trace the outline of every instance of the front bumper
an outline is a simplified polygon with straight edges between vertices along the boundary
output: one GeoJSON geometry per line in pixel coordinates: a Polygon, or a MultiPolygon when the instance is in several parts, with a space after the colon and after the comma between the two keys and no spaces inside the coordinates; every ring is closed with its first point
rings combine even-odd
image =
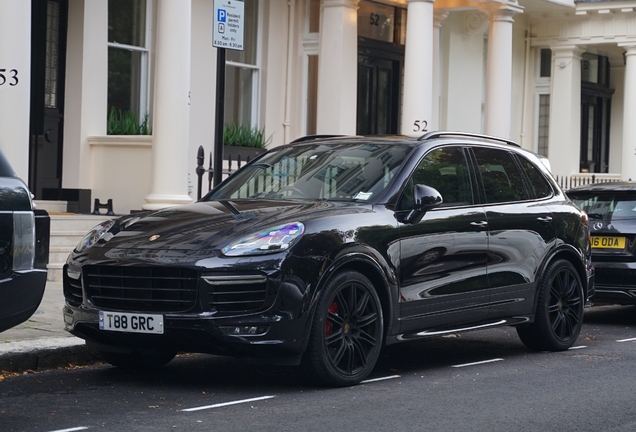
{"type": "Polygon", "coordinates": [[[597,262],[595,265],[595,294],[592,300],[595,303],[611,303],[631,305],[636,303],[636,263],[632,262],[597,262]]]}
{"type": "Polygon", "coordinates": [[[29,319],[38,308],[44,293],[47,275],[46,270],[41,270],[35,269],[33,270],[15,272],[8,278],[0,281],[0,291],[2,294],[2,301],[0,301],[0,332],[15,326],[29,319]]]}
{"type": "MultiPolygon", "coordinates": [[[[134,350],[138,349],[209,353],[213,354],[258,357],[289,357],[301,354],[306,346],[310,321],[309,305],[311,297],[310,286],[314,285],[276,265],[269,266],[274,270],[261,270],[266,267],[251,259],[248,267],[235,263],[226,270],[178,267],[126,263],[81,265],[70,260],[64,269],[64,292],[66,304],[63,310],[66,330],[104,351],[134,350]],[[99,311],[126,313],[163,315],[164,334],[136,333],[99,329],[99,311]]],[[[306,265],[308,280],[313,280],[311,276],[319,265],[306,265]]]]}
{"type": "Polygon", "coordinates": [[[103,330],[99,329],[99,313],[97,309],[71,306],[67,304],[63,310],[66,330],[103,350],[135,350],[139,349],[196,352],[225,355],[273,358],[291,357],[302,353],[304,346],[304,330],[307,326],[308,314],[303,314],[296,318],[273,313],[263,313],[239,317],[216,318],[202,314],[164,314],[164,334],[142,334],[103,330]]]}

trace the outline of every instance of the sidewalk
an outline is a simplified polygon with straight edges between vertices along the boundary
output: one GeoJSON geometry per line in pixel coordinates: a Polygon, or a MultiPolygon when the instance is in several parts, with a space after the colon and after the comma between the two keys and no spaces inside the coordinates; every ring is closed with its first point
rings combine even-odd
{"type": "Polygon", "coordinates": [[[13,328],[0,333],[0,371],[17,372],[65,367],[70,365],[77,366],[94,363],[100,359],[96,354],[86,348],[83,340],[73,336],[64,330],[64,324],[62,312],[64,300],[61,282],[47,281],[44,296],[39,308],[29,320],[13,328]]]}

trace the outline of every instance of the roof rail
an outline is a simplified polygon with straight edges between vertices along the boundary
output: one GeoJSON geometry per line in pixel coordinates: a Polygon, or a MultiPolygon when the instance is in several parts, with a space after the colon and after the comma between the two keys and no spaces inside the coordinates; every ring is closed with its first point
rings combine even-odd
{"type": "Polygon", "coordinates": [[[315,135],[309,135],[301,137],[291,141],[290,143],[296,143],[303,142],[320,139],[330,138],[349,137],[348,135],[341,135],[321,134],[317,134],[315,135]]]}
{"type": "Polygon", "coordinates": [[[488,135],[478,134],[467,132],[443,131],[433,131],[426,134],[418,138],[418,141],[422,141],[430,139],[437,138],[445,136],[458,136],[478,138],[483,139],[500,142],[513,146],[520,147],[520,145],[514,141],[502,138],[492,136],[488,135]]]}

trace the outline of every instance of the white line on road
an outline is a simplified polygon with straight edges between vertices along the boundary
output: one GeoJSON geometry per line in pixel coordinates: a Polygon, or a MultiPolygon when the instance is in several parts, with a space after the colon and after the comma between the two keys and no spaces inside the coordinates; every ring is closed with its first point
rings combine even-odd
{"type": "Polygon", "coordinates": [[[457,365],[452,365],[451,367],[457,368],[471,366],[485,364],[494,362],[503,361],[503,359],[501,358],[496,358],[494,359],[477,362],[470,363],[457,365]]]}
{"type": "Polygon", "coordinates": [[[574,350],[587,348],[587,346],[574,346],[576,347],[571,347],[567,350],[574,350]]]}
{"type": "Polygon", "coordinates": [[[365,380],[361,381],[361,384],[371,383],[374,382],[386,380],[391,379],[399,378],[402,376],[398,375],[391,375],[393,376],[389,376],[372,379],[365,380]]]}
{"type": "Polygon", "coordinates": [[[631,338],[627,339],[618,340],[615,342],[625,342],[636,341],[636,338],[631,338]]]}
{"type": "Polygon", "coordinates": [[[59,429],[61,430],[50,431],[53,432],[71,432],[85,430],[90,428],[88,427],[73,427],[75,428],[59,429]]]}
{"type": "Polygon", "coordinates": [[[274,398],[276,396],[263,396],[261,397],[253,398],[241,400],[222,403],[211,405],[192,408],[184,409],[180,411],[190,412],[227,406],[246,403],[263,400],[274,398]]]}

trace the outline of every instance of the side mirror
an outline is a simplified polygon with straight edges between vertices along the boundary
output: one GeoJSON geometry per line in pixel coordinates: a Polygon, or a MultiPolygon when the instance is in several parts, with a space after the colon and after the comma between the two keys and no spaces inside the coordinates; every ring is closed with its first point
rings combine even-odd
{"type": "Polygon", "coordinates": [[[425,185],[419,184],[415,184],[413,193],[414,201],[414,210],[420,212],[425,212],[432,209],[437,207],[443,203],[443,199],[440,193],[435,189],[431,187],[425,185]]]}
{"type": "Polygon", "coordinates": [[[434,188],[420,184],[415,184],[413,191],[413,208],[406,218],[406,223],[418,223],[427,211],[435,208],[442,204],[443,199],[440,193],[434,188]]]}

